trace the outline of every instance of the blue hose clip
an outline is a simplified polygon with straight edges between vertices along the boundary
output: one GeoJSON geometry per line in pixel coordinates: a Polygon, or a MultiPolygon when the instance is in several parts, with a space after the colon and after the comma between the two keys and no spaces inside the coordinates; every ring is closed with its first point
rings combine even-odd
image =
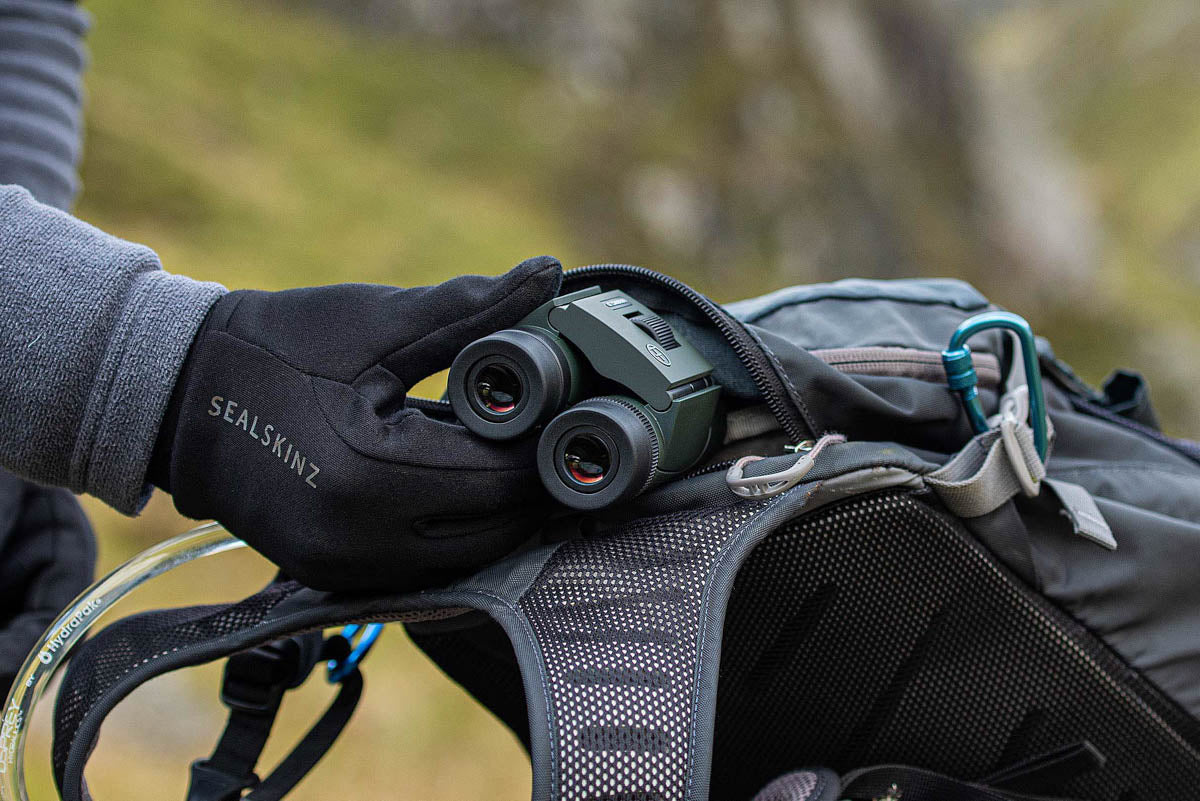
{"type": "Polygon", "coordinates": [[[962,322],[953,334],[948,348],[941,353],[950,389],[959,394],[973,430],[978,434],[990,430],[980,401],[977,386],[978,381],[967,340],[984,330],[1001,329],[1014,333],[1019,341],[1029,395],[1029,412],[1035,447],[1039,457],[1045,462],[1048,449],[1048,429],[1045,402],[1034,334],[1028,322],[1020,316],[1005,311],[990,311],[973,316],[962,322]]]}
{"type": "Polygon", "coordinates": [[[339,683],[358,669],[359,665],[369,652],[382,631],[384,625],[380,623],[371,623],[364,626],[357,624],[344,626],[339,635],[348,641],[351,646],[351,651],[347,656],[337,659],[327,661],[327,679],[329,683],[334,684],[339,683]],[[361,636],[355,639],[361,630],[361,636]]]}

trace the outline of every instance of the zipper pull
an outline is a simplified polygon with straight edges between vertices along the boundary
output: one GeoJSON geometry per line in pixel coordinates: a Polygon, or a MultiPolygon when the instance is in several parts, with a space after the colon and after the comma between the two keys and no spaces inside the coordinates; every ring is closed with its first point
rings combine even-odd
{"type": "Polygon", "coordinates": [[[766,457],[752,455],[739,458],[726,472],[726,482],[732,492],[742,498],[765,498],[777,495],[789,489],[799,483],[813,467],[816,458],[826,446],[846,442],[846,436],[838,434],[826,434],[816,441],[807,440],[793,445],[786,445],[784,449],[799,455],[797,459],[789,468],[762,476],[744,477],[745,466],[766,457]]]}

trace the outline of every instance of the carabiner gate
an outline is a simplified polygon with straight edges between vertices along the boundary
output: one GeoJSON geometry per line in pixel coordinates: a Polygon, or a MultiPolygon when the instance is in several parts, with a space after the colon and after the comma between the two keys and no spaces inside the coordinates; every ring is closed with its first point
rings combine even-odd
{"type": "Polygon", "coordinates": [[[1001,329],[1014,333],[1019,343],[1028,391],[1030,423],[1038,456],[1045,462],[1048,449],[1048,423],[1035,338],[1029,323],[1023,317],[1004,311],[989,311],[969,318],[961,323],[954,333],[947,349],[941,353],[950,389],[959,394],[973,430],[982,434],[990,429],[978,395],[978,381],[967,340],[984,330],[1001,329]]]}
{"type": "Polygon", "coordinates": [[[384,625],[380,623],[372,623],[364,625],[354,624],[348,625],[343,628],[339,635],[348,641],[352,647],[349,654],[339,659],[332,659],[327,662],[327,680],[331,683],[340,683],[348,676],[358,669],[359,665],[369,652],[382,631],[384,625]],[[362,634],[355,640],[361,629],[362,634]]]}

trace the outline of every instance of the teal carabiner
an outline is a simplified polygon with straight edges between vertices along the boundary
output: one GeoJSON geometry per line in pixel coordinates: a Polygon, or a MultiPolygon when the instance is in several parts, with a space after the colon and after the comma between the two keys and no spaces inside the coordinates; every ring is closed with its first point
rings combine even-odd
{"type": "Polygon", "coordinates": [[[350,653],[343,657],[336,659],[332,659],[327,662],[327,680],[331,683],[339,683],[356,670],[378,638],[383,628],[383,623],[370,623],[365,626],[354,624],[348,625],[343,628],[339,635],[348,641],[351,646],[350,653]],[[355,639],[361,629],[362,635],[355,639]]]}
{"type": "Polygon", "coordinates": [[[1039,457],[1045,462],[1048,449],[1048,429],[1045,403],[1034,335],[1028,322],[1020,316],[1005,311],[990,311],[967,318],[955,331],[947,349],[941,353],[949,388],[959,394],[973,429],[977,433],[987,432],[989,426],[978,395],[978,381],[967,340],[984,330],[999,329],[1011,331],[1019,341],[1029,395],[1029,411],[1035,446],[1039,457]]]}

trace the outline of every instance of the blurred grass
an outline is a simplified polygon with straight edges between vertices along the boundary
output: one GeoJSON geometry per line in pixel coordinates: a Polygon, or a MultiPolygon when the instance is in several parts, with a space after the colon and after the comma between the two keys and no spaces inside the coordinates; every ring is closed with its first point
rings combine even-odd
{"type": "Polygon", "coordinates": [[[282,7],[211,1],[144,4],[102,0],[89,5],[94,15],[85,189],[78,213],[106,229],[154,244],[168,268],[229,284],[269,288],[350,280],[419,283],[466,271],[496,272],[529,255],[529,243],[565,247],[564,237],[533,178],[538,159],[553,152],[544,121],[522,109],[536,85],[535,76],[499,54],[380,41],[350,34],[329,20],[282,7]]]}

